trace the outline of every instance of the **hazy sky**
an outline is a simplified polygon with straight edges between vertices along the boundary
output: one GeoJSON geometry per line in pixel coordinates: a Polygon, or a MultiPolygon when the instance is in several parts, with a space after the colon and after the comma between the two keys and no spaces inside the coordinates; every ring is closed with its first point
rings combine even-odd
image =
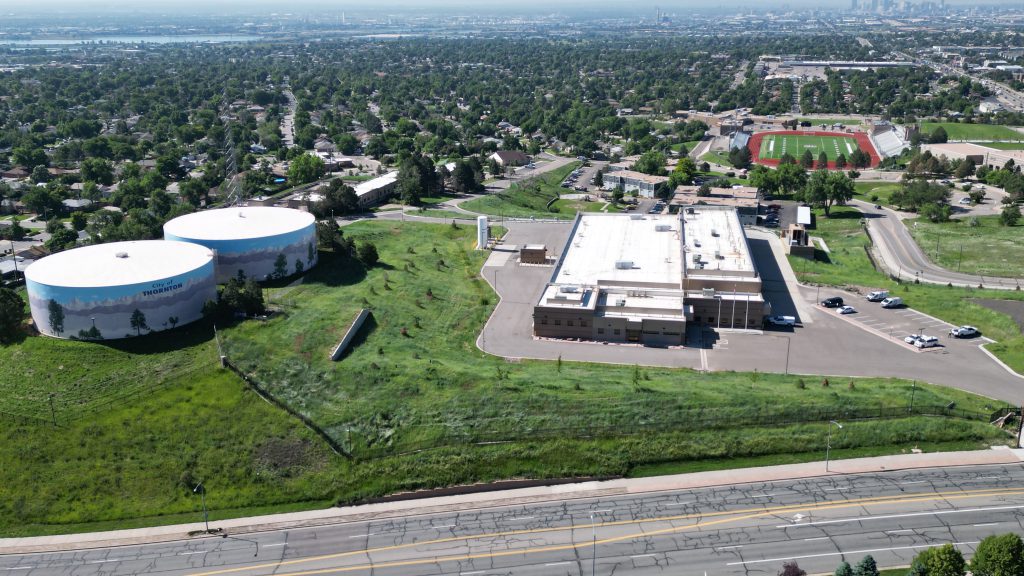
{"type": "MultiPolygon", "coordinates": [[[[525,9],[541,10],[545,12],[586,9],[590,10],[602,7],[623,9],[624,3],[620,0],[516,0],[514,2],[487,0],[359,0],[213,0],[204,2],[199,0],[0,0],[0,10],[19,12],[37,12],[49,9],[56,9],[79,12],[90,11],[97,12],[111,9],[120,11],[127,10],[151,11],[156,10],[195,11],[256,9],[262,11],[289,11],[318,8],[326,8],[364,12],[393,9],[397,7],[435,9],[447,7],[470,8],[486,13],[490,7],[503,12],[518,8],[520,12],[525,9]]],[[[849,0],[737,0],[729,5],[743,4],[749,6],[779,6],[786,4],[795,7],[849,7],[849,0]]],[[[638,3],[630,3],[634,8],[659,6],[666,11],[709,8],[708,0],[644,0],[638,3]]],[[[985,4],[1021,4],[1020,0],[985,0],[985,4]]],[[[948,0],[948,4],[977,4],[982,2],[966,0],[948,0]]],[[[715,5],[726,7],[721,3],[710,3],[715,5]]]]}

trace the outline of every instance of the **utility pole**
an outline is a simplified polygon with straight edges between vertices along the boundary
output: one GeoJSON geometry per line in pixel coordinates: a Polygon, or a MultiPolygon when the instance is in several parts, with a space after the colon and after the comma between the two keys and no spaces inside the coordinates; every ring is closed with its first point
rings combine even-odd
{"type": "Polygon", "coordinates": [[[592,566],[591,575],[596,576],[596,528],[595,517],[593,513],[591,513],[590,516],[592,528],[592,566]]]}
{"type": "Polygon", "coordinates": [[[57,428],[57,423],[55,415],[54,393],[49,393],[49,403],[51,410],[51,415],[53,426],[57,428]]]}
{"type": "Polygon", "coordinates": [[[913,411],[914,401],[916,393],[916,379],[912,384],[912,396],[909,411],[911,414],[913,411]]]}
{"type": "Polygon", "coordinates": [[[958,274],[960,272],[962,257],[963,249],[963,245],[961,242],[959,252],[957,270],[958,274]]]}

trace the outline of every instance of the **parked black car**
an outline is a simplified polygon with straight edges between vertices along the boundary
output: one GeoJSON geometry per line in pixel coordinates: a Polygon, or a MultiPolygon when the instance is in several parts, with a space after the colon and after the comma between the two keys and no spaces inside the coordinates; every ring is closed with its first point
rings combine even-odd
{"type": "Polygon", "coordinates": [[[842,306],[844,303],[843,298],[839,297],[831,297],[821,301],[821,306],[828,308],[836,308],[842,306]]]}

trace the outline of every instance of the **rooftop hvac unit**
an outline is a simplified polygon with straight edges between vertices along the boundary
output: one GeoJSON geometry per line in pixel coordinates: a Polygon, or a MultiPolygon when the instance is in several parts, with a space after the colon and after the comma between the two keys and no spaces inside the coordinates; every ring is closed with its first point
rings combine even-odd
{"type": "Polygon", "coordinates": [[[643,215],[641,214],[630,214],[630,219],[633,220],[641,220],[643,219],[643,215]]]}
{"type": "Polygon", "coordinates": [[[695,214],[695,209],[691,207],[686,209],[686,213],[689,214],[695,214]]]}
{"type": "Polygon", "coordinates": [[[579,287],[575,286],[567,285],[565,285],[560,287],[560,292],[567,293],[575,293],[579,291],[579,287]]]}
{"type": "Polygon", "coordinates": [[[716,250],[715,253],[715,258],[718,259],[723,259],[722,255],[721,255],[720,251],[716,250]]]}
{"type": "Polygon", "coordinates": [[[693,253],[695,254],[692,254],[692,259],[695,264],[700,263],[701,259],[701,254],[697,253],[693,253]]]}
{"type": "Polygon", "coordinates": [[[661,232],[670,231],[672,230],[672,226],[668,224],[660,224],[656,225],[655,230],[661,232]]]}
{"type": "Polygon", "coordinates": [[[696,248],[700,248],[701,247],[701,243],[699,239],[695,239],[694,241],[694,245],[696,248]]]}
{"type": "Polygon", "coordinates": [[[623,298],[621,298],[616,300],[615,305],[620,307],[624,307],[626,304],[626,300],[623,298]]]}
{"type": "Polygon", "coordinates": [[[552,297],[556,300],[567,300],[567,296],[561,293],[557,293],[552,297]]]}
{"type": "Polygon", "coordinates": [[[633,268],[633,262],[631,261],[619,260],[621,261],[616,261],[615,266],[618,269],[622,269],[624,270],[633,268]]]}
{"type": "Polygon", "coordinates": [[[720,236],[719,235],[718,231],[716,229],[712,229],[711,232],[711,236],[716,237],[720,236]]]}
{"type": "Polygon", "coordinates": [[[703,288],[702,291],[702,296],[705,298],[714,298],[715,296],[715,289],[713,288],[703,288]]]}

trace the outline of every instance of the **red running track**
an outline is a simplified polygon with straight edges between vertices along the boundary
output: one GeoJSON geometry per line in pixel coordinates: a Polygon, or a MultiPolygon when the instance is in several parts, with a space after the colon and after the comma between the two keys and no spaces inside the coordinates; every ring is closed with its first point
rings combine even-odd
{"type": "MultiPolygon", "coordinates": [[[[868,153],[871,160],[870,167],[877,167],[881,160],[870,140],[867,133],[861,132],[848,133],[842,132],[814,131],[771,131],[756,133],[751,136],[748,143],[748,148],[752,155],[752,162],[770,166],[776,166],[780,163],[778,159],[759,159],[762,141],[765,136],[772,135],[815,136],[830,137],[853,138],[861,149],[868,153]]],[[[831,169],[835,169],[834,161],[830,161],[827,166],[831,169]]]]}

